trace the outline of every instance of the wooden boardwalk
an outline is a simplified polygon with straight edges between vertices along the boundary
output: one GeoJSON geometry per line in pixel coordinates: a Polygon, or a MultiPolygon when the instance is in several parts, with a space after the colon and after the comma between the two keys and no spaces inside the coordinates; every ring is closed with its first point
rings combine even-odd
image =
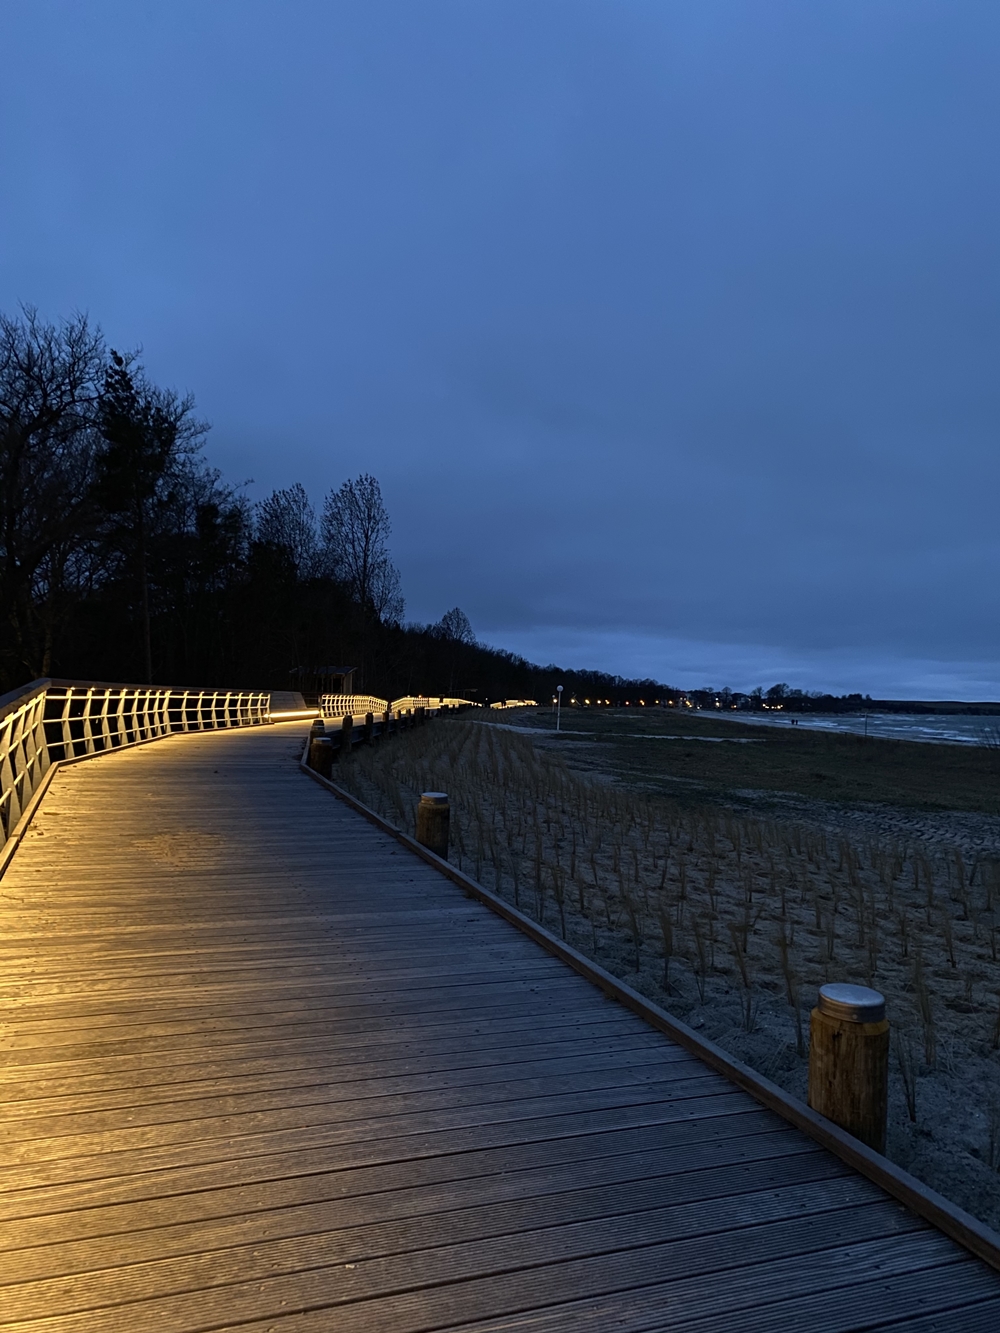
{"type": "Polygon", "coordinates": [[[4,1091],[0,1209],[0,1330],[150,1333],[236,1328],[281,1333],[558,1330],[914,1330],[1000,1329],[1000,1276],[601,992],[303,775],[297,765],[304,729],[291,726],[173,738],[61,770],[0,886],[4,1091]]]}

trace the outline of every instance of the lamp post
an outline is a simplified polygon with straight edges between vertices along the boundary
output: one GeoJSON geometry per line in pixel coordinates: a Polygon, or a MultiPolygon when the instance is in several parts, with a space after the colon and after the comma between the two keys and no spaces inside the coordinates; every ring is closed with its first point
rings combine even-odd
{"type": "Polygon", "coordinates": [[[560,731],[561,709],[561,696],[564,688],[562,684],[556,686],[557,696],[557,705],[556,710],[557,714],[556,721],[556,731],[560,731]]]}

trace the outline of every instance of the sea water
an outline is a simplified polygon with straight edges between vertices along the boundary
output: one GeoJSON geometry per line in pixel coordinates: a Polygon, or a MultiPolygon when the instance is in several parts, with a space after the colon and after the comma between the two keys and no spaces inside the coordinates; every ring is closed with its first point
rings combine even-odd
{"type": "MultiPolygon", "coordinates": [[[[938,715],[871,712],[867,714],[798,714],[787,712],[752,713],[740,711],[714,714],[726,720],[773,727],[788,727],[794,724],[804,728],[864,735],[883,738],[940,743],[977,745],[1000,744],[1000,716],[938,715]]],[[[710,715],[710,710],[704,710],[703,716],[710,715]]]]}

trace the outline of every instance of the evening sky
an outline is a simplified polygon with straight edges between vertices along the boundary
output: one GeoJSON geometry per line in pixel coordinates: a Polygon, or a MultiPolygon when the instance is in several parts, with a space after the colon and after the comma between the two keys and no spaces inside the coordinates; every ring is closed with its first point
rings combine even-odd
{"type": "Polygon", "coordinates": [[[254,498],[301,479],[316,502],[347,477],[369,470],[382,481],[410,619],[433,620],[458,603],[483,639],[539,659],[698,686],[794,685],[912,696],[1000,698],[1000,385],[997,373],[1000,326],[1000,8],[994,0],[686,0],[169,0],[0,0],[0,309],[28,301],[52,318],[85,309],[117,347],[141,345],[152,378],[193,393],[211,428],[208,457],[254,498]]]}

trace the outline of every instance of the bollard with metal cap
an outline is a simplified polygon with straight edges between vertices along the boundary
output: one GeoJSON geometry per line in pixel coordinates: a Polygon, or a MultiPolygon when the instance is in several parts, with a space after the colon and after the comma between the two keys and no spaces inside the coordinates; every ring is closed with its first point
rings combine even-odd
{"type": "Polygon", "coordinates": [[[818,1005],[811,1013],[808,1096],[809,1106],[881,1154],[885,1149],[888,1082],[889,1024],[885,1016],[885,1000],[881,993],[866,987],[833,983],[820,987],[818,1005]]]}
{"type": "Polygon", "coordinates": [[[450,805],[447,794],[439,792],[423,792],[417,808],[416,825],[416,841],[442,858],[447,860],[449,837],[450,805]]]}

